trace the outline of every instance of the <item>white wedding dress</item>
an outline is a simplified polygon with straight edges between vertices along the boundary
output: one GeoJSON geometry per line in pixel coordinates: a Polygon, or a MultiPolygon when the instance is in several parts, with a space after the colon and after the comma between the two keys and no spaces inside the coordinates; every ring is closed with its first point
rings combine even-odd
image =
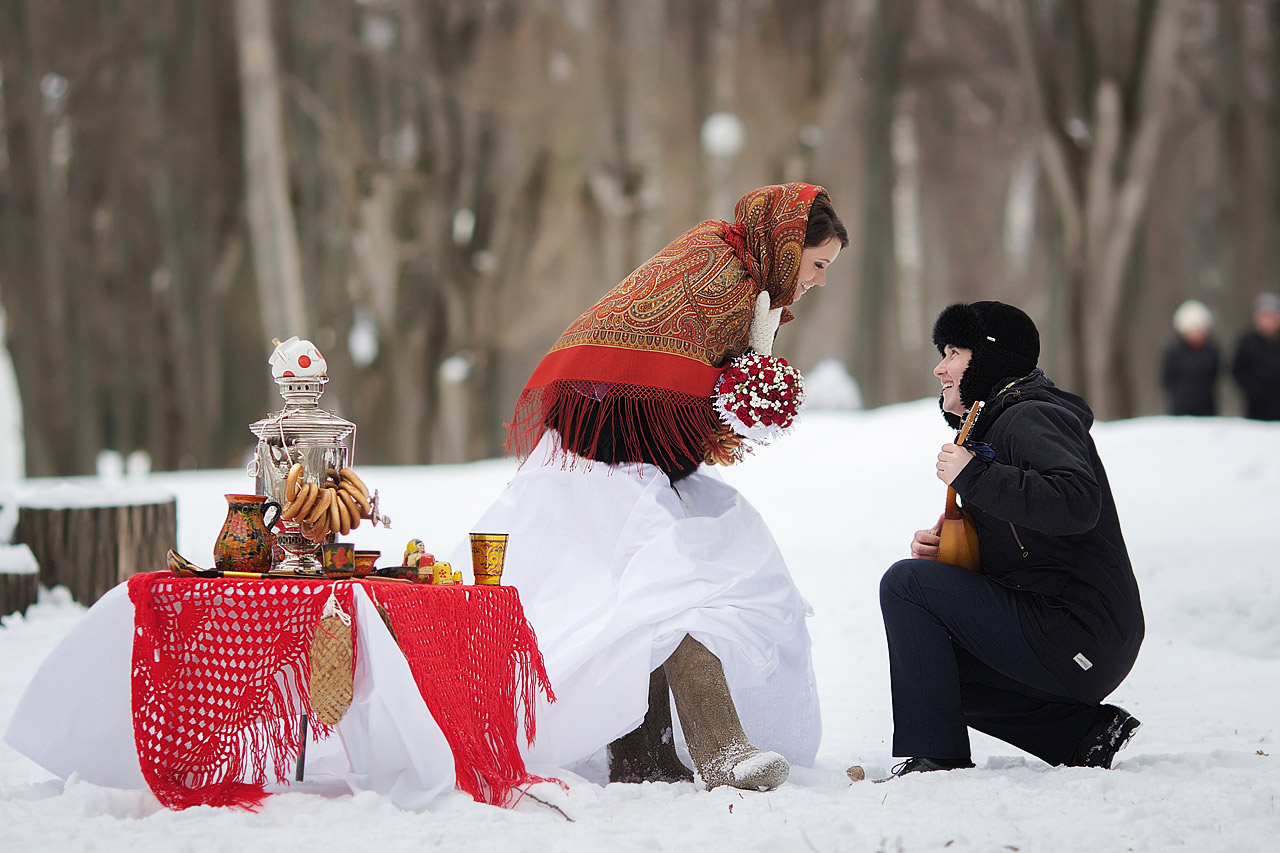
{"type": "MultiPolygon", "coordinates": [[[[517,587],[527,616],[535,630],[557,700],[552,705],[539,696],[536,742],[526,757],[531,770],[586,767],[609,742],[639,726],[647,708],[649,673],[664,662],[687,633],[720,658],[746,735],[758,749],[778,751],[794,764],[812,765],[821,737],[820,713],[805,619],[809,612],[764,521],[744,497],[705,466],[673,487],[665,474],[653,465],[588,463],[558,454],[557,434],[548,432],[494,504],[477,521],[472,531],[510,534],[502,583],[517,587]]],[[[464,545],[453,556],[454,565],[471,564],[464,545]]]]}

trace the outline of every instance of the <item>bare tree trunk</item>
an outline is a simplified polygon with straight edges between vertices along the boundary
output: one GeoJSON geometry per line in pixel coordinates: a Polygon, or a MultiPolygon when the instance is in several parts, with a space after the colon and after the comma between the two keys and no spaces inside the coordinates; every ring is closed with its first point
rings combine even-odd
{"type": "Polygon", "coordinates": [[[1264,150],[1268,152],[1271,171],[1271,181],[1264,208],[1266,223],[1263,244],[1268,247],[1262,269],[1274,270],[1280,267],[1280,0],[1271,0],[1267,5],[1267,17],[1271,39],[1269,47],[1270,75],[1270,102],[1267,114],[1267,124],[1264,150]]]}
{"type": "MultiPolygon", "coordinates": [[[[1099,255],[1091,259],[1091,278],[1095,284],[1091,316],[1095,319],[1086,346],[1090,392],[1099,396],[1098,408],[1104,418],[1132,415],[1132,401],[1120,398],[1110,377],[1119,366],[1118,356],[1125,319],[1122,307],[1126,301],[1123,288],[1130,280],[1126,274],[1159,159],[1171,108],[1177,53],[1182,34],[1183,0],[1162,0],[1155,12],[1145,51],[1145,59],[1138,81],[1140,117],[1118,173],[1114,198],[1109,198],[1112,211],[1098,210],[1101,248],[1099,255]]],[[[1119,124],[1120,96],[1105,83],[1099,92],[1100,131],[1104,112],[1115,111],[1119,124]]]]}
{"type": "Polygon", "coordinates": [[[1083,362],[1081,298],[1085,273],[1082,200],[1073,167],[1071,144],[1059,119],[1056,99],[1051,94],[1044,48],[1033,22],[1034,8],[1025,0],[1011,0],[1008,6],[1011,34],[1016,60],[1030,103],[1031,119],[1036,130],[1039,154],[1059,219],[1058,245],[1061,262],[1058,272],[1060,321],[1065,328],[1067,340],[1075,343],[1063,364],[1059,381],[1084,391],[1086,369],[1083,362]]]}
{"type": "MultiPolygon", "coordinates": [[[[31,285],[38,280],[39,265],[28,250],[33,240],[33,224],[27,211],[33,204],[32,168],[29,163],[37,147],[31,143],[34,96],[30,91],[29,50],[25,37],[0,37],[0,73],[5,74],[0,90],[0,132],[4,133],[0,145],[0,250],[0,300],[4,301],[7,344],[13,365],[26,428],[30,431],[24,446],[24,470],[16,474],[41,472],[49,454],[48,439],[32,429],[40,420],[36,406],[44,403],[47,392],[33,377],[39,376],[42,349],[47,338],[40,327],[40,289],[31,285]],[[26,317],[27,323],[15,322],[26,317]]],[[[0,5],[0,34],[23,34],[21,6],[15,3],[0,5]]]]}
{"type": "Polygon", "coordinates": [[[1228,305],[1221,304],[1222,297],[1241,299],[1240,288],[1245,254],[1242,250],[1248,228],[1244,221],[1242,176],[1248,160],[1245,138],[1243,99],[1246,86],[1241,55],[1244,49],[1242,11],[1238,3],[1226,3],[1218,6],[1217,61],[1217,89],[1220,106],[1217,118],[1216,173],[1217,216],[1215,226],[1216,272],[1208,282],[1213,306],[1220,311],[1243,307],[1237,300],[1228,305]]]}
{"type": "Polygon", "coordinates": [[[628,30],[634,40],[638,66],[630,84],[629,97],[635,104],[628,117],[628,136],[631,140],[631,156],[635,164],[638,179],[633,224],[636,236],[634,253],[636,266],[661,249],[671,237],[665,232],[664,159],[664,142],[662,134],[663,100],[661,57],[666,29],[666,18],[663,4],[625,4],[628,30]]]}
{"type": "MultiPolygon", "coordinates": [[[[892,128],[892,149],[896,180],[893,193],[894,241],[895,266],[898,272],[897,290],[898,322],[898,357],[894,359],[900,369],[912,367],[909,355],[929,343],[927,325],[929,321],[925,306],[923,279],[924,262],[920,188],[920,155],[915,116],[915,98],[900,98],[892,128]]],[[[914,377],[899,375],[892,389],[895,397],[900,389],[914,377]]]]}
{"type": "MultiPolygon", "coordinates": [[[[210,419],[205,415],[204,396],[196,366],[203,353],[192,321],[196,314],[189,306],[194,302],[186,298],[190,290],[199,286],[186,275],[183,249],[177,235],[179,216],[175,206],[172,172],[166,140],[168,128],[165,113],[167,81],[164,66],[164,50],[166,9],[153,0],[148,11],[146,27],[146,138],[155,160],[148,171],[154,227],[157,235],[159,266],[152,274],[165,284],[154,289],[161,301],[166,330],[167,358],[173,370],[173,401],[178,419],[179,443],[185,447],[186,453],[198,459],[208,459],[210,419]]],[[[178,14],[193,13],[191,9],[170,9],[178,14]]],[[[135,448],[121,445],[117,449],[127,453],[135,448]]]]}
{"type": "Polygon", "coordinates": [[[855,320],[857,331],[853,373],[859,377],[865,401],[872,407],[886,402],[893,377],[896,346],[891,347],[885,333],[894,327],[884,321],[889,312],[888,296],[895,290],[897,275],[894,252],[893,196],[895,185],[892,133],[905,44],[911,28],[916,8],[915,0],[878,0],[876,16],[870,41],[867,72],[869,96],[863,127],[867,147],[863,212],[860,299],[855,320]]]}
{"type": "MultiPolygon", "coordinates": [[[[1018,63],[1030,96],[1033,115],[1040,129],[1041,157],[1060,215],[1070,329],[1076,330],[1077,362],[1083,365],[1083,374],[1075,377],[1101,417],[1117,417],[1129,412],[1132,400],[1123,399],[1114,377],[1120,367],[1126,284],[1134,281],[1125,274],[1145,211],[1170,111],[1176,56],[1182,30],[1183,0],[1157,0],[1147,27],[1138,24],[1134,85],[1137,101],[1128,112],[1135,117],[1134,127],[1127,128],[1123,81],[1107,73],[1081,75],[1087,80],[1098,80],[1092,93],[1091,138],[1088,150],[1077,155],[1065,130],[1071,118],[1061,112],[1062,102],[1051,98],[1046,74],[1045,41],[1036,38],[1032,17],[1035,11],[1029,0],[1010,3],[1011,31],[1018,63]]],[[[1095,55],[1087,40],[1079,48],[1082,63],[1095,55]]]]}
{"type": "Polygon", "coordinates": [[[48,115],[62,109],[55,102],[47,111],[42,92],[45,71],[49,66],[43,54],[46,44],[38,2],[6,4],[9,51],[4,58],[6,99],[11,108],[10,126],[16,133],[15,144],[10,148],[13,182],[5,228],[9,261],[23,278],[5,282],[5,297],[12,314],[24,320],[12,330],[11,346],[28,423],[27,432],[27,468],[34,475],[59,475],[84,471],[92,452],[81,446],[72,397],[72,354],[68,342],[74,340],[65,267],[68,250],[65,182],[60,182],[52,162],[52,134],[56,129],[48,115]]]}
{"type": "Polygon", "coordinates": [[[592,223],[603,282],[618,280],[637,264],[626,232],[630,203],[628,195],[628,166],[625,150],[625,121],[624,63],[616,61],[626,50],[625,43],[615,33],[610,9],[602,7],[591,14],[592,33],[586,49],[588,72],[596,77],[591,84],[599,103],[598,123],[590,129],[594,138],[586,146],[593,156],[586,167],[591,200],[596,212],[592,223]]]}
{"type": "MultiPolygon", "coordinates": [[[[190,159],[197,163],[216,164],[213,192],[206,196],[206,187],[183,170],[184,203],[199,210],[192,236],[184,253],[188,302],[195,314],[191,322],[195,342],[191,350],[196,418],[209,422],[208,455],[195,457],[201,467],[239,464],[246,424],[234,415],[238,411],[224,386],[228,377],[238,376],[242,365],[223,356],[223,328],[229,318],[236,318],[239,312],[227,311],[233,282],[249,278],[244,273],[244,206],[241,195],[242,183],[229,178],[242,173],[234,153],[229,157],[222,140],[236,138],[232,128],[219,120],[219,96],[235,80],[236,58],[232,51],[222,51],[233,31],[233,9],[193,4],[188,8],[193,21],[186,30],[191,43],[181,101],[188,106],[183,115],[191,128],[218,128],[220,132],[201,132],[190,159]],[[217,421],[204,415],[215,410],[229,415],[217,421]]],[[[255,323],[245,338],[266,340],[259,325],[255,323]]],[[[262,381],[253,385],[266,395],[265,374],[262,381]]],[[[250,348],[252,362],[258,360],[259,351],[250,348]]]]}
{"type": "Polygon", "coordinates": [[[287,149],[282,122],[280,84],[268,0],[235,0],[241,76],[247,203],[263,322],[268,333],[284,338],[294,334],[303,336],[311,334],[302,290],[301,263],[293,212],[290,202],[287,149]]]}
{"type": "Polygon", "coordinates": [[[1003,236],[1006,278],[1012,282],[1021,281],[1028,272],[1033,248],[1038,190],[1038,167],[1035,152],[1026,145],[1018,154],[1011,175],[1007,192],[1003,236]]]}
{"type": "MultiPolygon", "coordinates": [[[[709,49],[710,75],[709,114],[725,113],[737,118],[733,111],[736,88],[735,63],[737,59],[736,34],[740,16],[740,0],[719,0],[714,7],[709,49]]],[[[708,150],[704,141],[702,155],[707,165],[707,179],[709,184],[708,201],[705,211],[706,218],[730,218],[728,213],[736,201],[735,189],[730,182],[733,158],[737,151],[724,151],[708,150]]]]}

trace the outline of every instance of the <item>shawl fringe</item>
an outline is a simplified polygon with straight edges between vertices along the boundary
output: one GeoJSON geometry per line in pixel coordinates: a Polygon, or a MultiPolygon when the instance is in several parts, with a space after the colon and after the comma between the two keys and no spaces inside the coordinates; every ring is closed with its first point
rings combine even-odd
{"type": "Polygon", "coordinates": [[[531,452],[548,428],[560,433],[562,448],[577,455],[610,464],[646,462],[670,473],[696,466],[705,456],[709,440],[722,424],[708,396],[643,385],[586,383],[581,381],[557,380],[543,386],[526,388],[518,400],[514,418],[508,426],[507,449],[523,460],[531,452]]]}

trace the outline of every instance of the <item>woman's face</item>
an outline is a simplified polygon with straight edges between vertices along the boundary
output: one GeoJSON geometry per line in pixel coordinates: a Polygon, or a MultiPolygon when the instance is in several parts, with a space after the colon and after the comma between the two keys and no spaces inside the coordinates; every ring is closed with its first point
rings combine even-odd
{"type": "Polygon", "coordinates": [[[964,417],[966,410],[960,395],[959,384],[970,362],[972,355],[972,349],[945,345],[941,360],[933,370],[933,374],[940,379],[942,387],[941,407],[945,412],[964,417]]]}
{"type": "Polygon", "coordinates": [[[813,287],[823,287],[826,282],[826,268],[836,259],[842,248],[839,238],[833,236],[827,241],[817,246],[803,248],[796,289],[793,302],[798,302],[807,290],[813,287]]]}
{"type": "Polygon", "coordinates": [[[1255,326],[1258,331],[1266,337],[1276,337],[1277,333],[1280,333],[1280,311],[1263,310],[1255,313],[1255,326]]]}

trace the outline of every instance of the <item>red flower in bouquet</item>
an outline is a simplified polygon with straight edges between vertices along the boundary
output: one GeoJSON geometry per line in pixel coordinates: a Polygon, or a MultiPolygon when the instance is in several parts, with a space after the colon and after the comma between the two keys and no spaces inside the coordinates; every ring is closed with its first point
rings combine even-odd
{"type": "Polygon", "coordinates": [[[713,400],[722,420],[738,434],[758,442],[767,444],[789,430],[804,403],[803,377],[783,359],[748,351],[732,361],[721,374],[713,400]]]}

